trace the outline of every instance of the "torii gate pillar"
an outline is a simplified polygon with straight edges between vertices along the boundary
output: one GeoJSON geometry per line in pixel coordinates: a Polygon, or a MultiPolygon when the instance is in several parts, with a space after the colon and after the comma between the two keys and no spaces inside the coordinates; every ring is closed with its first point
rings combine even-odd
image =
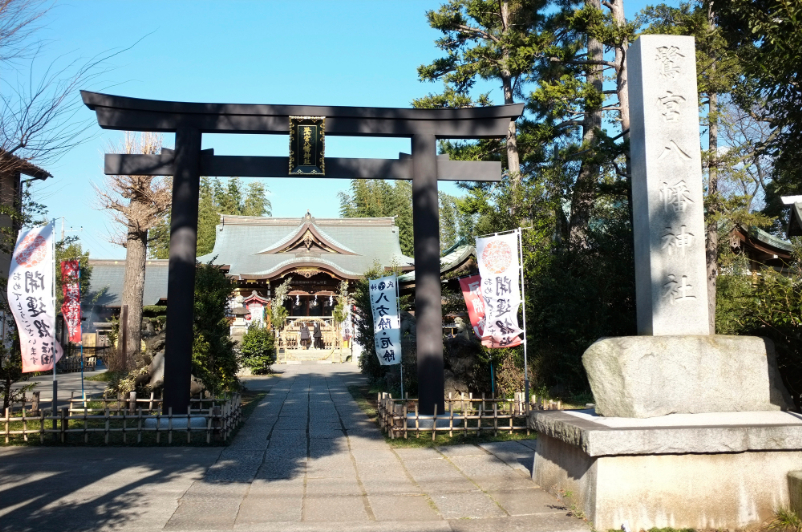
{"type": "Polygon", "coordinates": [[[197,228],[200,179],[201,133],[197,128],[179,127],[176,132],[170,232],[167,321],[169,328],[165,343],[165,353],[173,356],[165,356],[163,399],[166,414],[168,408],[173,408],[173,414],[188,414],[190,405],[187,392],[191,385],[192,346],[194,342],[193,323],[194,299],[194,288],[196,269],[197,228]],[[191,356],[176,356],[175,353],[188,352],[191,356]]]}
{"type": "Polygon", "coordinates": [[[420,414],[432,415],[436,406],[438,413],[444,413],[444,370],[440,270],[440,246],[439,205],[437,177],[436,139],[434,135],[417,134],[412,137],[413,178],[412,183],[414,247],[415,261],[415,291],[417,364],[420,414]]]}

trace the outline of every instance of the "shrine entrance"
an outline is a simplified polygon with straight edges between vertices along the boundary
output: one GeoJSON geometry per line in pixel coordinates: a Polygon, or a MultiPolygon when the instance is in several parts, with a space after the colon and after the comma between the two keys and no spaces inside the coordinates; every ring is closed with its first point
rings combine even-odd
{"type": "Polygon", "coordinates": [[[500,161],[450,161],[447,156],[437,156],[438,139],[481,139],[506,137],[511,122],[523,113],[523,104],[463,109],[421,109],[189,103],[138,99],[81,91],[84,104],[95,111],[100,127],[113,130],[175,133],[175,150],[164,149],[156,155],[106,154],[104,172],[108,175],[166,175],[173,176],[165,369],[163,408],[179,415],[188,413],[193,329],[193,303],[200,176],[279,177],[318,177],[348,179],[399,179],[412,180],[414,253],[416,278],[415,307],[417,322],[417,365],[420,413],[444,412],[444,389],[440,265],[438,180],[469,181],[501,181],[500,161]],[[411,155],[401,154],[398,159],[323,158],[322,149],[314,159],[290,151],[289,157],[215,156],[213,150],[201,150],[202,133],[290,134],[291,143],[297,140],[293,127],[306,122],[318,128],[308,142],[316,146],[325,126],[325,135],[396,137],[411,138],[411,155]]]}

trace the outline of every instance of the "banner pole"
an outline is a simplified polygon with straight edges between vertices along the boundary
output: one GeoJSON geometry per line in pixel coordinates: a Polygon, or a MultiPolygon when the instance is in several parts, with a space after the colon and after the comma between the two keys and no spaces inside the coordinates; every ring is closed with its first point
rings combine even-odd
{"type": "MultiPolygon", "coordinates": [[[[81,364],[81,376],[82,394],[82,398],[85,406],[86,399],[84,383],[84,357],[82,335],[82,331],[81,336],[79,344],[80,348],[81,364]]],[[[77,277],[78,281],[78,297],[79,299],[78,304],[80,310],[80,299],[81,295],[80,290],[81,275],[80,268],[80,257],[78,260],[78,273],[77,277]]],[[[81,322],[79,318],[78,326],[80,331],[81,329],[81,322]]]]}
{"type": "MultiPolygon", "coordinates": [[[[401,396],[402,402],[404,399],[403,370],[403,341],[401,341],[399,348],[401,360],[399,361],[400,377],[400,384],[401,396]]],[[[401,330],[400,324],[401,320],[399,294],[398,277],[396,273],[395,278],[395,283],[396,301],[398,321],[399,335],[399,339],[401,339],[400,328],[401,330]]]]}
{"type": "Polygon", "coordinates": [[[526,308],[525,297],[522,250],[522,231],[520,227],[517,229],[519,250],[519,267],[521,286],[521,295],[523,318],[523,328],[524,368],[524,374],[525,396],[527,404],[529,404],[530,395],[527,353],[527,340],[526,317],[525,306],[526,308]]]}
{"type": "Polygon", "coordinates": [[[57,428],[56,414],[57,410],[57,396],[58,394],[56,370],[56,357],[57,353],[56,344],[57,340],[56,335],[56,318],[58,313],[57,309],[56,288],[57,281],[56,274],[56,250],[55,239],[56,219],[52,219],[52,243],[51,247],[52,255],[52,267],[53,275],[51,289],[52,300],[54,312],[54,318],[52,335],[53,341],[52,347],[53,383],[52,414],[53,418],[53,429],[57,428]]]}

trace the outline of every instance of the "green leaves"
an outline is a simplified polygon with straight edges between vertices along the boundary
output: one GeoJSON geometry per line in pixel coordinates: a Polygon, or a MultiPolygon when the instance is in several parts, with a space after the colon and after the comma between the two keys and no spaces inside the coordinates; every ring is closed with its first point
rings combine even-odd
{"type": "MultiPolygon", "coordinates": [[[[261,181],[251,180],[245,187],[239,177],[224,180],[202,176],[200,184],[197,247],[197,255],[202,256],[212,252],[216,238],[216,227],[220,222],[220,214],[247,216],[272,216],[272,207],[267,195],[268,189],[261,181]]],[[[168,214],[149,233],[149,255],[153,258],[165,259],[169,257],[170,218],[168,214]]]]}
{"type": "Polygon", "coordinates": [[[268,374],[272,373],[271,365],[276,361],[276,352],[273,333],[266,328],[256,324],[251,324],[241,341],[240,350],[242,357],[242,364],[251,369],[252,374],[259,375],[268,374]]]}
{"type": "Polygon", "coordinates": [[[402,253],[411,257],[414,253],[412,225],[412,193],[411,182],[403,181],[396,181],[392,183],[384,180],[352,180],[350,186],[350,193],[342,192],[338,193],[340,204],[340,215],[344,217],[396,217],[395,222],[399,229],[399,239],[402,253]]]}
{"type": "Polygon", "coordinates": [[[238,363],[233,349],[234,345],[229,336],[229,327],[225,312],[229,297],[234,287],[233,283],[220,268],[209,263],[203,264],[198,263],[196,270],[193,321],[194,338],[192,354],[192,374],[202,381],[207,390],[216,394],[237,388],[239,384],[237,377],[238,363]]]}

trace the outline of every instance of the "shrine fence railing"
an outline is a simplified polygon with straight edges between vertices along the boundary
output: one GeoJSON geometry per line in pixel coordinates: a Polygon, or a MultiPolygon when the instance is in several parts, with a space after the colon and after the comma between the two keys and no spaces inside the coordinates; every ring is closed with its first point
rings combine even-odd
{"type": "Polygon", "coordinates": [[[71,398],[67,406],[60,406],[54,413],[52,408],[40,408],[38,401],[30,402],[30,407],[24,402],[20,408],[6,408],[0,426],[6,444],[32,441],[38,437],[39,443],[52,442],[76,444],[163,444],[179,443],[185,437],[187,443],[226,442],[242,420],[241,397],[236,393],[227,398],[202,398],[192,399],[189,414],[173,414],[171,407],[165,415],[161,412],[162,400],[154,397],[139,400],[133,391],[129,397],[123,399],[93,398],[87,400],[71,398]]]}
{"type": "Polygon", "coordinates": [[[411,435],[418,437],[429,432],[433,441],[438,433],[448,433],[449,437],[455,434],[483,433],[497,435],[501,433],[524,433],[529,435],[531,430],[527,425],[527,418],[530,410],[562,410],[562,402],[550,400],[532,395],[528,404],[523,392],[516,392],[513,399],[499,398],[475,397],[471,394],[462,394],[454,397],[450,392],[445,401],[445,412],[438,413],[435,405],[434,416],[420,415],[418,405],[418,399],[407,399],[394,398],[388,393],[379,393],[377,399],[378,421],[382,432],[388,433],[391,439],[407,438],[411,435]]]}

